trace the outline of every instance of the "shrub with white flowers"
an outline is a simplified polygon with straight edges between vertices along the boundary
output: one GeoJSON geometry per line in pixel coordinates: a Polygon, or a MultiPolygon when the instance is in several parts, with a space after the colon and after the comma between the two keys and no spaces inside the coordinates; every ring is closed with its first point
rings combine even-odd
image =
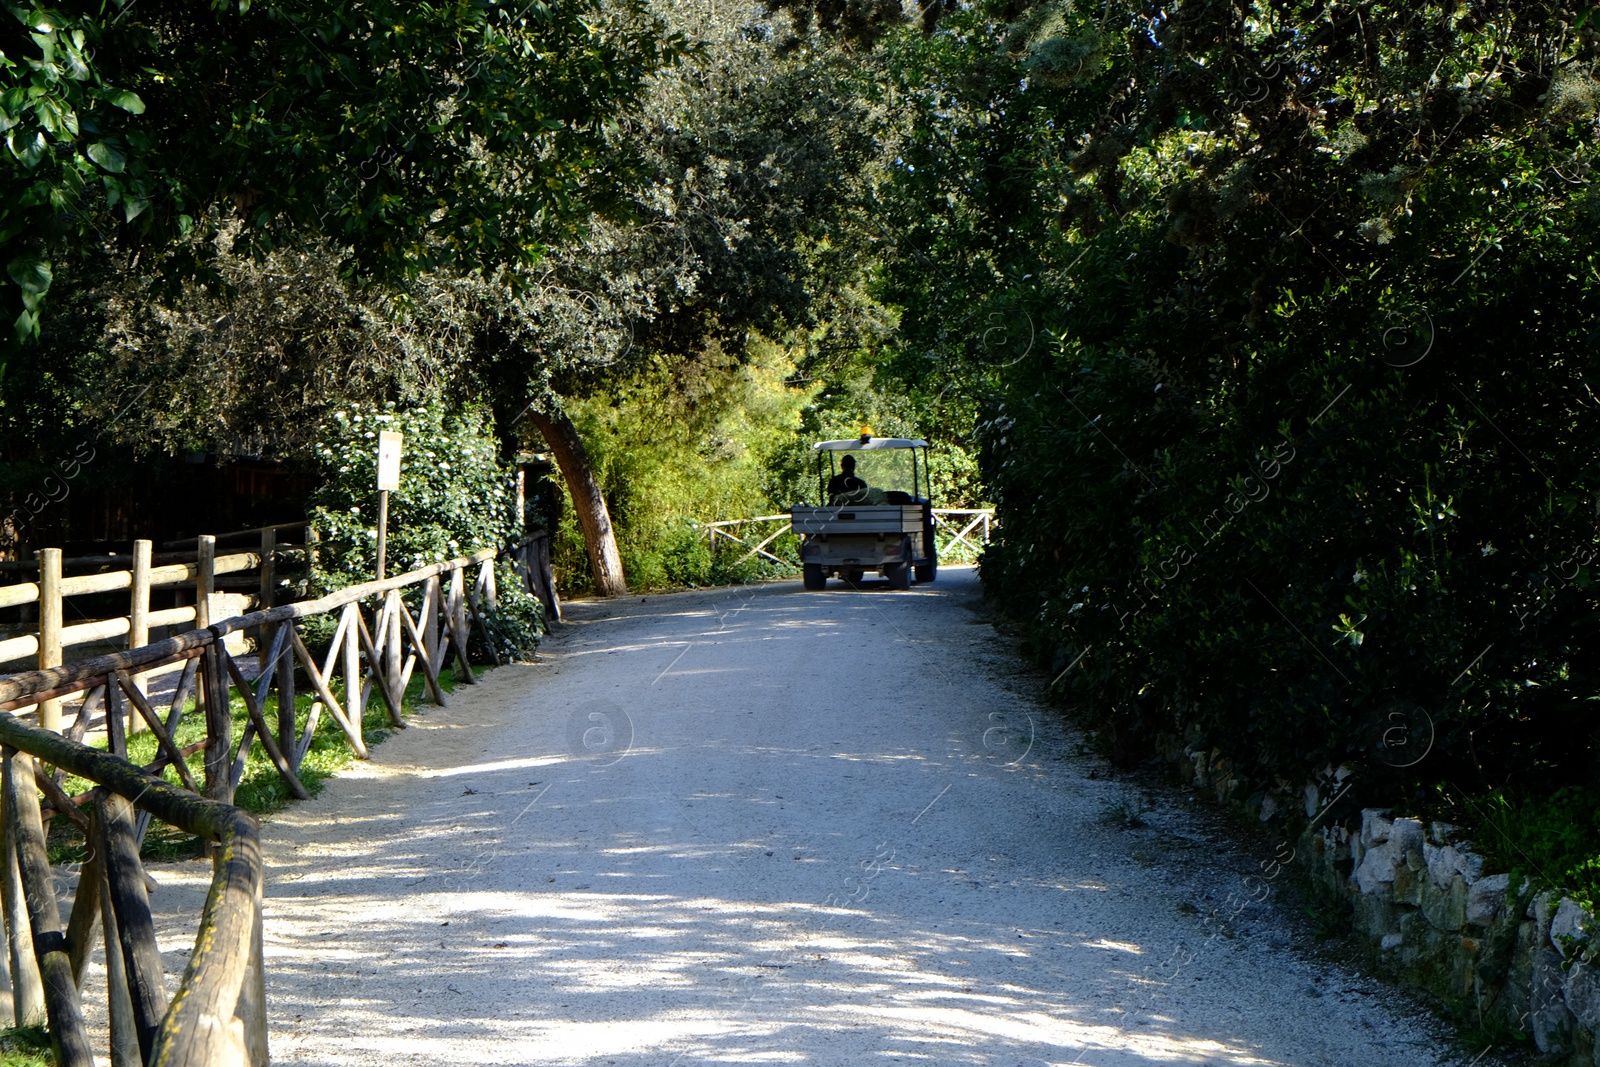
{"type": "MultiPolygon", "coordinates": [[[[399,410],[391,404],[380,410],[337,410],[325,421],[313,451],[323,479],[309,501],[308,518],[320,541],[310,582],[316,594],[371,580],[375,577],[378,504],[376,481],[378,432],[397,431],[404,435],[399,489],[390,493],[386,569],[390,576],[468,554],[485,547],[507,548],[523,531],[515,506],[514,471],[499,462],[487,411],[472,406],[454,413],[437,404],[399,410]]],[[[495,564],[499,609],[485,615],[503,658],[521,658],[532,653],[542,621],[542,605],[524,590],[507,560],[495,564]]]]}

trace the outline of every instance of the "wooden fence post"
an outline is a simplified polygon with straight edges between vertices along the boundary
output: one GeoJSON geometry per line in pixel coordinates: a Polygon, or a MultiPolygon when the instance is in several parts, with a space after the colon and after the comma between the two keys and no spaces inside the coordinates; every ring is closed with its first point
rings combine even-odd
{"type": "Polygon", "coordinates": [[[0,864],[0,898],[3,902],[5,924],[8,941],[14,1020],[16,1026],[22,1027],[44,1024],[46,1013],[42,979],[34,952],[31,925],[25,903],[19,863],[10,830],[9,811],[0,795],[0,864]]]}
{"type": "Polygon", "coordinates": [[[363,697],[360,669],[360,624],[358,620],[361,609],[358,601],[344,607],[347,625],[343,645],[343,670],[345,681],[345,703],[348,716],[353,723],[364,723],[366,703],[363,697]]]}
{"type": "Polygon", "coordinates": [[[437,673],[439,661],[437,653],[439,642],[438,618],[441,587],[438,576],[434,575],[425,582],[421,618],[421,634],[423,645],[421,653],[430,666],[430,673],[437,673]]]}
{"type": "MultiPolygon", "coordinates": [[[[152,542],[148,540],[136,540],[133,546],[128,647],[131,651],[149,643],[150,578],[152,542]]],[[[146,728],[141,718],[130,714],[128,733],[142,732],[146,728]]],[[[142,693],[148,693],[146,677],[143,673],[132,675],[134,686],[142,693]]]]}
{"type": "Polygon", "coordinates": [[[41,974],[52,1049],[59,1067],[93,1067],[94,1062],[55,895],[34,779],[33,756],[7,748],[3,758],[3,781],[11,843],[18,861],[25,903],[33,935],[31,946],[41,974]]]}
{"type": "Polygon", "coordinates": [[[458,680],[474,685],[476,681],[467,658],[467,651],[469,632],[467,618],[467,600],[465,588],[465,566],[461,565],[452,568],[445,624],[450,628],[451,638],[457,649],[456,675],[458,680]]]}
{"type": "Polygon", "coordinates": [[[211,535],[201,535],[197,541],[196,614],[195,625],[196,629],[205,629],[211,625],[211,599],[214,588],[215,537],[211,535]]]}
{"type": "MultiPolygon", "coordinates": [[[[62,570],[62,553],[60,549],[47,548],[39,550],[39,629],[38,666],[42,669],[60,666],[62,662],[61,632],[63,611],[61,586],[62,570]]],[[[42,729],[59,732],[61,725],[61,700],[53,697],[38,704],[38,721],[42,729]]]]}
{"type": "Polygon", "coordinates": [[[399,616],[405,609],[398,589],[388,591],[386,602],[386,610],[390,615],[384,648],[379,651],[385,661],[383,665],[388,680],[389,690],[397,703],[403,704],[402,643],[402,623],[399,616]]]}
{"type": "Polygon", "coordinates": [[[542,585],[541,599],[545,605],[548,617],[556,621],[561,621],[561,612],[559,596],[556,586],[551,558],[549,537],[545,536],[538,540],[534,562],[542,585]]]}
{"type": "Polygon", "coordinates": [[[205,796],[231,805],[234,793],[232,777],[230,684],[222,659],[219,639],[203,648],[200,660],[201,689],[204,700],[207,735],[204,752],[205,796]]]}
{"type": "MultiPolygon", "coordinates": [[[[276,539],[275,531],[269,528],[261,531],[259,596],[257,610],[266,611],[274,606],[276,583],[275,565],[276,539]]],[[[258,651],[258,663],[262,671],[266,669],[270,639],[270,626],[263,624],[257,633],[258,651]]]]}
{"type": "Polygon", "coordinates": [[[256,887],[251,949],[235,1015],[243,1026],[247,1067],[267,1067],[270,1061],[268,1041],[264,967],[264,926],[262,908],[262,886],[258,883],[256,887]]]}
{"type": "MultiPolygon", "coordinates": [[[[292,635],[286,631],[275,676],[278,692],[277,715],[278,743],[293,771],[298,775],[301,763],[296,727],[297,701],[295,679],[295,662],[292,635]]],[[[292,619],[279,624],[286,628],[292,628],[294,624],[292,619]]]]}
{"type": "Polygon", "coordinates": [[[95,827],[118,944],[114,950],[108,939],[107,954],[121,953],[138,1046],[143,1060],[149,1061],[157,1031],[168,1006],[161,959],[146,890],[136,835],[134,807],[124,798],[101,789],[95,801],[95,827]]]}

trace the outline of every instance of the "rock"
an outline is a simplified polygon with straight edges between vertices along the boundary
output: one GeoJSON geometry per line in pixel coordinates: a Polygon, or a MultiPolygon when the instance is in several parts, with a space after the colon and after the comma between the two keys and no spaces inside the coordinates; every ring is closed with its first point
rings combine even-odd
{"type": "Polygon", "coordinates": [[[1270,795],[1264,795],[1260,801],[1258,815],[1259,821],[1266,822],[1274,818],[1278,811],[1278,801],[1270,795]]]}
{"type": "Polygon", "coordinates": [[[1443,888],[1448,886],[1452,878],[1458,873],[1457,868],[1458,857],[1456,849],[1448,845],[1441,847],[1425,843],[1423,847],[1423,855],[1430,879],[1435,886],[1443,888]]]}
{"type": "Polygon", "coordinates": [[[1509,890],[1509,874],[1499,874],[1474,881],[1468,889],[1465,913],[1466,922],[1482,927],[1490,927],[1505,907],[1509,890]]]}
{"type": "Polygon", "coordinates": [[[1579,963],[1572,966],[1566,977],[1564,987],[1564,999],[1568,1009],[1580,1024],[1592,1033],[1600,1031],[1600,972],[1590,965],[1579,963]]]}
{"type": "Polygon", "coordinates": [[[1398,932],[1383,935],[1380,944],[1380,948],[1384,950],[1391,950],[1399,948],[1403,943],[1403,936],[1398,932]]]}
{"type": "Polygon", "coordinates": [[[1592,919],[1582,907],[1568,898],[1562,898],[1550,922],[1549,939],[1554,948],[1565,957],[1573,954],[1577,947],[1576,943],[1584,940],[1592,919]]]}
{"type": "Polygon", "coordinates": [[[1393,824],[1380,809],[1363,809],[1362,814],[1362,827],[1360,839],[1363,848],[1388,841],[1393,824]]]}
{"type": "Polygon", "coordinates": [[[1395,876],[1395,864],[1391,854],[1392,843],[1386,843],[1375,847],[1369,847],[1364,853],[1359,864],[1355,869],[1353,876],[1363,894],[1369,895],[1375,893],[1379,885],[1393,883],[1395,876]]]}
{"type": "Polygon", "coordinates": [[[1370,938],[1378,938],[1401,929],[1389,885],[1384,883],[1372,894],[1357,894],[1352,901],[1358,929],[1370,938]]]}
{"type": "Polygon", "coordinates": [[[1452,877],[1448,888],[1439,888],[1429,880],[1422,880],[1420,905],[1423,915],[1431,926],[1440,931],[1459,932],[1465,924],[1465,914],[1467,891],[1465,880],[1458,873],[1452,877]]]}
{"type": "Polygon", "coordinates": [[[1532,905],[1532,917],[1535,921],[1538,941],[1542,944],[1548,942],[1551,922],[1557,901],[1555,897],[1548,893],[1538,893],[1535,898],[1532,905]]]}
{"type": "Polygon", "coordinates": [[[1574,1019],[1565,1002],[1562,957],[1557,953],[1547,949],[1536,949],[1531,974],[1529,1025],[1537,1048],[1544,1053],[1557,1053],[1567,1050],[1574,1019]]]}
{"type": "Polygon", "coordinates": [[[1418,906],[1422,903],[1423,888],[1428,879],[1404,863],[1393,866],[1393,892],[1396,903],[1418,906]]]}
{"type": "Polygon", "coordinates": [[[1536,946],[1535,925],[1531,920],[1520,922],[1505,980],[1500,984],[1497,1001],[1502,1011],[1502,1017],[1517,1023],[1520,1029],[1531,1011],[1529,993],[1532,983],[1532,960],[1536,946]]]}
{"type": "Polygon", "coordinates": [[[1452,837],[1459,829],[1456,825],[1436,821],[1430,824],[1429,831],[1429,838],[1432,844],[1441,846],[1449,844],[1452,837]]]}
{"type": "Polygon", "coordinates": [[[1422,851],[1425,839],[1424,829],[1420,820],[1413,818],[1402,818],[1393,821],[1389,837],[1390,844],[1395,848],[1397,857],[1406,858],[1408,853],[1415,851],[1417,855],[1414,868],[1420,870],[1422,866],[1422,851]]]}

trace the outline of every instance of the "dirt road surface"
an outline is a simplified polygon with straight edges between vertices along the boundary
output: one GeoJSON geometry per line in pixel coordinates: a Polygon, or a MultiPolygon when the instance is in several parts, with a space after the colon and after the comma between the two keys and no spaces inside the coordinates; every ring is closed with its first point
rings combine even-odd
{"type": "MultiPolygon", "coordinates": [[[[542,664],[499,669],[373,751],[375,757],[266,823],[266,944],[272,1055],[277,1064],[474,1065],[892,1064],[1123,1067],[1170,1065],[1409,1067],[1448,1062],[1436,1028],[1393,991],[1310,957],[1272,905],[1248,904],[1257,857],[1220,847],[1178,792],[1153,803],[1135,828],[1107,816],[1145,804],[1029,697],[1040,685],[979,617],[976,576],[949,568],[932,587],[801,592],[799,582],[572,605],[571,622],[544,648],[542,664]]],[[[156,870],[163,949],[172,974],[181,972],[208,869],[190,864],[156,870]]]]}

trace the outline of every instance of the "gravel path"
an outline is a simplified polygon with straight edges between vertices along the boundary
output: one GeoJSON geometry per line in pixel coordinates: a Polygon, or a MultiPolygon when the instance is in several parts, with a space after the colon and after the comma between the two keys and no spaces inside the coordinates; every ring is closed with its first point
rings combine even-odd
{"type": "MultiPolygon", "coordinates": [[[[598,1065],[781,1064],[1094,1065],[1421,1065],[1445,1062],[1436,1028],[1383,987],[1306,956],[1268,906],[1245,906],[1252,860],[1218,846],[1178,798],[1152,804],[1142,828],[1119,827],[1105,815],[1134,796],[1024,694],[1039,684],[974,614],[979,588],[971,570],[948,569],[932,588],[800,591],[799,582],[577,605],[539,664],[498,670],[374,751],[376,757],[266,824],[266,934],[273,1058],[277,1063],[598,1065]]],[[[180,971],[208,869],[190,864],[155,871],[169,968],[180,971]]]]}

